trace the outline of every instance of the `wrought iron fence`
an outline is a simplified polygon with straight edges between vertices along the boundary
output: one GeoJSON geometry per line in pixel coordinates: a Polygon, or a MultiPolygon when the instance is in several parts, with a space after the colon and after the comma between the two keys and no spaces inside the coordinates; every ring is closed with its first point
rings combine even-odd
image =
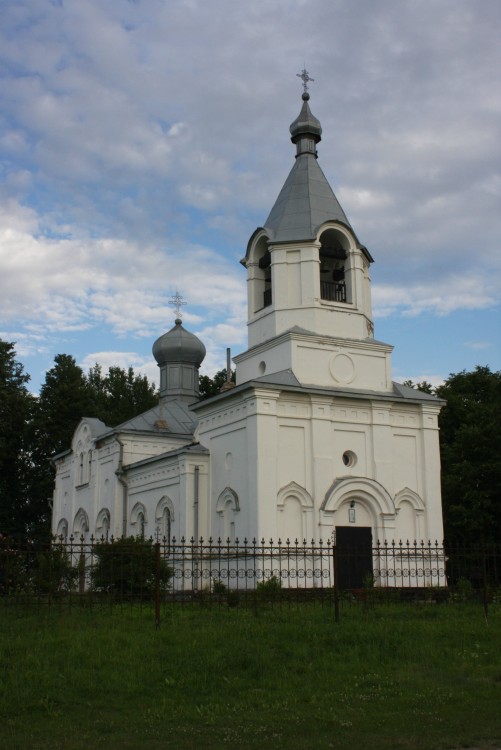
{"type": "Polygon", "coordinates": [[[161,608],[174,603],[233,606],[301,602],[317,602],[333,605],[338,617],[340,603],[381,600],[444,601],[453,598],[478,598],[486,606],[501,594],[501,547],[482,545],[463,546],[424,542],[382,542],[365,548],[336,544],[330,539],[325,542],[254,540],[250,541],[123,538],[58,538],[42,543],[33,540],[22,545],[0,536],[0,596],[5,604],[45,604],[72,607],[76,602],[83,606],[112,605],[126,603],[154,606],[155,616],[159,622],[161,608]]]}

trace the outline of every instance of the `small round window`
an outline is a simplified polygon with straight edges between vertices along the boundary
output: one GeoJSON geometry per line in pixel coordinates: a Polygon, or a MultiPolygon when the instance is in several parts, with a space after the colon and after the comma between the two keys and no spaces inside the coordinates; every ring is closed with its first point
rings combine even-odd
{"type": "Polygon", "coordinates": [[[351,451],[346,451],[345,453],[344,451],[342,458],[343,462],[346,467],[352,467],[356,465],[357,459],[356,455],[351,451]]]}

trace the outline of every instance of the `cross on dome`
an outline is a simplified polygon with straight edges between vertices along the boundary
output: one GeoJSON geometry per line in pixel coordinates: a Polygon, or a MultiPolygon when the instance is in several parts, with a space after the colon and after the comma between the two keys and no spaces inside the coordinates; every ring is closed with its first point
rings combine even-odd
{"type": "Polygon", "coordinates": [[[302,73],[295,74],[302,79],[304,92],[306,94],[308,91],[308,83],[309,81],[314,82],[315,79],[311,78],[305,67],[301,72],[302,73]]]}
{"type": "Polygon", "coordinates": [[[174,310],[176,315],[176,319],[181,319],[182,313],[179,307],[187,305],[187,302],[183,300],[182,294],[181,296],[178,291],[177,289],[175,293],[172,297],[168,304],[174,307],[174,310]]]}

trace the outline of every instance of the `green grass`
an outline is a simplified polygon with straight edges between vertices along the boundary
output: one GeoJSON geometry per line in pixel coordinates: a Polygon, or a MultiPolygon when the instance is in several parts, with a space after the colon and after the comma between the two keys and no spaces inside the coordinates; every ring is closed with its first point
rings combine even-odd
{"type": "Polygon", "coordinates": [[[151,611],[15,613],[7,609],[0,610],[0,747],[12,750],[87,750],[94,748],[120,748],[124,750],[210,748],[344,750],[483,748],[501,746],[501,607],[492,607],[487,625],[479,605],[379,606],[369,610],[353,607],[343,608],[340,623],[335,624],[330,608],[298,607],[253,611],[224,609],[174,609],[165,611],[160,629],[155,631],[151,611]]]}

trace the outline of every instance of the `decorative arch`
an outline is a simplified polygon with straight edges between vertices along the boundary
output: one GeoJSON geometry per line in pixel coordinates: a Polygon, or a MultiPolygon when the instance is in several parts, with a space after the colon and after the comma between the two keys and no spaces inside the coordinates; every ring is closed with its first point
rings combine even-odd
{"type": "Polygon", "coordinates": [[[321,227],[317,235],[320,245],[319,249],[320,271],[320,295],[321,299],[328,302],[347,303],[353,302],[353,296],[352,292],[353,282],[352,251],[355,246],[353,236],[340,224],[330,222],[321,227]]]}
{"type": "Polygon", "coordinates": [[[425,505],[421,497],[414,491],[406,486],[395,495],[395,506],[398,516],[396,526],[396,532],[399,537],[405,537],[409,539],[420,539],[424,537],[426,532],[425,505]]]}
{"type": "Polygon", "coordinates": [[[132,525],[136,525],[139,522],[141,514],[142,515],[145,526],[148,521],[147,517],[146,508],[142,502],[136,502],[131,511],[130,516],[130,521],[132,525]]]}
{"type": "Polygon", "coordinates": [[[62,518],[59,522],[57,528],[56,535],[58,538],[62,538],[65,542],[68,536],[68,522],[66,518],[62,518]]]}
{"type": "Polygon", "coordinates": [[[158,503],[155,511],[156,533],[160,534],[166,544],[170,544],[171,539],[172,525],[175,519],[174,506],[172,500],[167,496],[163,496],[158,503]]]}
{"type": "Polygon", "coordinates": [[[248,272],[250,313],[253,314],[258,312],[272,304],[272,265],[271,254],[269,248],[269,237],[267,233],[264,229],[260,228],[254,232],[248,244],[246,255],[242,262],[246,267],[248,272]]]}
{"type": "Polygon", "coordinates": [[[82,535],[89,532],[89,518],[87,512],[83,508],[79,508],[79,509],[75,515],[73,523],[73,533],[77,535],[82,535]]]}
{"type": "Polygon", "coordinates": [[[425,506],[424,502],[420,496],[414,491],[407,487],[405,487],[396,494],[394,503],[397,510],[399,509],[402,503],[406,502],[410,504],[415,511],[425,512],[425,506]]]}
{"type": "Polygon", "coordinates": [[[172,501],[169,497],[165,495],[161,498],[156,507],[155,515],[155,519],[158,523],[162,521],[166,508],[169,512],[170,520],[172,523],[175,519],[174,505],[172,501]]]}
{"type": "Polygon", "coordinates": [[[240,505],[237,493],[231,488],[227,486],[221,493],[218,498],[216,505],[216,511],[220,518],[219,526],[222,532],[222,536],[223,540],[229,540],[232,544],[236,538],[236,515],[240,510],[240,505]]]}
{"type": "Polygon", "coordinates": [[[103,508],[98,514],[95,525],[96,535],[100,537],[108,538],[110,527],[110,513],[107,508],[103,508]]]}
{"type": "Polygon", "coordinates": [[[311,496],[305,488],[292,481],[278,491],[277,496],[277,527],[278,537],[283,541],[287,539],[293,542],[296,540],[300,541],[306,538],[310,538],[313,533],[312,521],[313,519],[313,500],[311,496]]]}
{"type": "Polygon", "coordinates": [[[236,512],[240,511],[240,507],[238,495],[234,490],[227,486],[221,493],[218,498],[216,505],[216,512],[221,514],[228,508],[236,512]]]}
{"type": "Polygon", "coordinates": [[[278,490],[277,499],[277,505],[279,509],[283,509],[286,499],[292,497],[298,500],[303,509],[303,510],[313,508],[313,500],[310,494],[302,487],[293,481],[278,490]]]}
{"type": "Polygon", "coordinates": [[[321,506],[321,510],[328,513],[334,513],[345,503],[355,500],[362,503],[377,522],[376,516],[395,516],[395,504],[387,491],[378,481],[363,477],[343,477],[335,480],[327,491],[321,506]]]}

